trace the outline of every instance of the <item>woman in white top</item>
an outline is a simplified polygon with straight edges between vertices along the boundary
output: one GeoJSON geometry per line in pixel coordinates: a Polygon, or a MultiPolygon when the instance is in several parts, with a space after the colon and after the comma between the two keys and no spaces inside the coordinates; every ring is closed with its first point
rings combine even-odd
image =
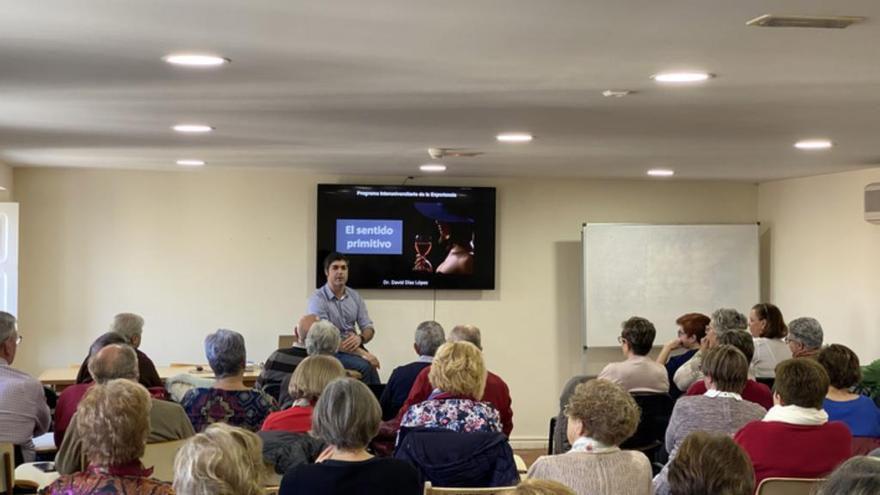
{"type": "Polygon", "coordinates": [[[792,357],[790,348],[782,339],[789,333],[781,312],[777,306],[769,303],[760,303],[753,306],[749,314],[748,321],[749,330],[754,339],[755,351],[752,363],[752,370],[757,378],[775,378],[775,368],[778,363],[792,357]]]}

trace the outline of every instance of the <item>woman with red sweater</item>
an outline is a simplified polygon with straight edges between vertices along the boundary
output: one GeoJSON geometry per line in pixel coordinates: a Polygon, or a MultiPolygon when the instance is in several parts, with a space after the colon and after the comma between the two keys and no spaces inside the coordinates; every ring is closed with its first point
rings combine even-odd
{"type": "Polygon", "coordinates": [[[341,363],[334,356],[320,355],[314,355],[305,359],[296,367],[289,384],[289,394],[295,400],[290,408],[270,414],[263,423],[261,430],[266,431],[280,430],[295,433],[305,433],[311,430],[314,406],[327,384],[334,380],[345,376],[345,371],[341,363]]]}
{"type": "Polygon", "coordinates": [[[777,365],[774,398],[774,407],[770,409],[763,420],[751,422],[735,434],[734,439],[748,454],[755,470],[756,486],[765,478],[777,477],[820,478],[828,474],[838,465],[850,457],[852,436],[847,426],[843,423],[835,421],[829,422],[827,413],[821,408],[829,385],[829,378],[824,368],[814,360],[797,358],[784,361],[777,365]]]}

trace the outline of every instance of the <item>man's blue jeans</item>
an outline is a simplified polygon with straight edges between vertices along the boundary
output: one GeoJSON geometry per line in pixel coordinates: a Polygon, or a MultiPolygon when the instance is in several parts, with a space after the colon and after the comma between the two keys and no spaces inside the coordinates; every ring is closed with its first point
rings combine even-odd
{"type": "Polygon", "coordinates": [[[361,381],[368,385],[379,384],[380,380],[377,372],[368,361],[358,355],[342,352],[337,352],[335,356],[342,364],[345,369],[353,370],[359,372],[362,376],[361,381]]]}

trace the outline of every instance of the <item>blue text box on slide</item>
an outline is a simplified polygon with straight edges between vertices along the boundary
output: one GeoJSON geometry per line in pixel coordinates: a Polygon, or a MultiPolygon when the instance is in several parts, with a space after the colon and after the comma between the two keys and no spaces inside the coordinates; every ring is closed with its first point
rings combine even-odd
{"type": "Polygon", "coordinates": [[[336,219],[336,248],[338,252],[345,254],[363,254],[398,255],[402,254],[403,220],[375,219],[336,219]]]}

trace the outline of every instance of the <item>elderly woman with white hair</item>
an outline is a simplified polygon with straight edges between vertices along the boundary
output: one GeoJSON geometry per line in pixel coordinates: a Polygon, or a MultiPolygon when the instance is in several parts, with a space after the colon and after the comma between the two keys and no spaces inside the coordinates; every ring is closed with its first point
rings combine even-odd
{"type": "Polygon", "coordinates": [[[717,338],[722,334],[732,331],[744,331],[748,329],[748,320],[746,316],[735,309],[727,308],[720,308],[713,312],[699,351],[687,362],[680,367],[674,374],[674,384],[682,391],[687,391],[691,385],[704,378],[701,368],[703,357],[708,349],[717,345],[717,338]]]}
{"type": "Polygon", "coordinates": [[[215,381],[212,387],[199,387],[192,389],[185,394],[181,403],[191,421],[196,432],[202,431],[211,423],[222,422],[257,432],[268,414],[278,409],[275,399],[261,390],[254,389],[245,385],[243,379],[246,357],[244,340],[241,334],[230,330],[220,329],[206,337],[205,342],[206,356],[215,375],[215,381]]]}
{"type": "Polygon", "coordinates": [[[355,493],[362,495],[420,495],[423,491],[417,470],[407,463],[396,459],[375,457],[365,449],[377,433],[381,417],[380,407],[375,397],[366,385],[350,378],[339,378],[328,384],[314,408],[312,434],[329,444],[314,464],[302,464],[287,471],[281,482],[279,495],[293,495],[319,493],[323,495],[349,495],[355,493]]]}
{"type": "Polygon", "coordinates": [[[260,495],[264,493],[263,482],[265,470],[262,457],[262,441],[257,435],[249,431],[222,423],[214,423],[203,432],[189,439],[177,453],[174,464],[175,475],[173,485],[176,495],[260,495]]]}

